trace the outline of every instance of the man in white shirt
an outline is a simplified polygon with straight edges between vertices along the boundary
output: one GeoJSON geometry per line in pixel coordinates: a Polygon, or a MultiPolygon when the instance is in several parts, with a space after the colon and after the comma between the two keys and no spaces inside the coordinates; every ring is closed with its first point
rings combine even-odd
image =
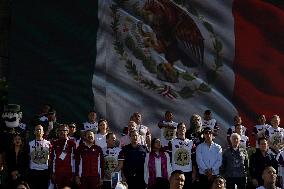
{"type": "Polygon", "coordinates": [[[151,143],[151,135],[150,131],[148,127],[142,124],[142,116],[139,112],[135,112],[131,117],[131,118],[137,125],[137,129],[141,137],[141,144],[147,146],[149,150],[150,149],[151,143]]]}
{"type": "Polygon", "coordinates": [[[219,169],[222,164],[222,150],[221,146],[213,142],[213,132],[211,128],[210,127],[206,127],[203,131],[205,139],[204,143],[202,143],[197,146],[196,153],[196,159],[199,170],[201,187],[203,189],[207,189],[211,187],[214,177],[219,174],[219,169]]]}
{"type": "MultiPolygon", "coordinates": [[[[121,167],[119,167],[118,158],[118,156],[121,150],[121,148],[117,147],[116,144],[116,135],[113,133],[111,132],[106,135],[106,139],[107,145],[106,147],[101,150],[103,150],[104,160],[105,165],[104,168],[104,179],[103,177],[104,182],[103,184],[105,189],[108,188],[112,188],[111,185],[112,174],[115,172],[116,172],[120,171],[121,167]]],[[[119,176],[120,178],[120,175],[119,176]]]]}
{"type": "Polygon", "coordinates": [[[215,136],[219,135],[218,134],[218,130],[220,129],[218,124],[216,120],[217,119],[212,118],[212,114],[211,110],[205,110],[204,115],[203,124],[202,122],[203,126],[202,124],[203,129],[207,127],[210,127],[212,129],[214,137],[215,136]]]}
{"type": "Polygon", "coordinates": [[[181,123],[178,124],[177,129],[177,138],[173,139],[172,142],[172,167],[173,171],[176,170],[182,170],[184,173],[186,180],[185,179],[184,189],[189,188],[192,186],[192,181],[194,181],[196,177],[196,170],[195,151],[195,147],[192,140],[187,139],[185,138],[186,128],[185,124],[181,122],[181,123]]]}
{"type": "Polygon", "coordinates": [[[29,174],[31,188],[33,189],[40,188],[48,188],[49,174],[48,167],[49,169],[49,155],[50,153],[51,145],[50,141],[43,139],[44,131],[42,126],[40,125],[36,125],[35,127],[35,131],[34,131],[36,139],[32,141],[29,142],[30,162],[30,176],[29,174]]]}
{"type": "Polygon", "coordinates": [[[277,154],[279,153],[284,146],[284,139],[283,141],[284,135],[284,129],[280,127],[279,128],[280,122],[280,117],[277,115],[273,115],[271,119],[271,126],[267,129],[266,130],[266,137],[270,138],[269,139],[269,146],[272,151],[277,154]]]}
{"type": "MultiPolygon", "coordinates": [[[[123,136],[123,137],[120,138],[120,147],[122,147],[131,143],[130,137],[129,134],[130,132],[135,130],[135,131],[139,132],[137,130],[137,124],[133,121],[129,121],[128,124],[128,134],[123,136]]],[[[141,138],[142,138],[140,134],[138,132],[138,143],[141,144],[141,138]]]]}
{"type": "Polygon", "coordinates": [[[257,122],[258,120],[258,124],[254,126],[252,134],[254,137],[256,141],[256,148],[259,148],[258,141],[259,138],[265,137],[265,132],[267,128],[268,130],[269,126],[270,125],[266,124],[266,119],[265,114],[264,116],[263,114],[259,116],[257,122]]]}
{"type": "Polygon", "coordinates": [[[161,137],[160,135],[161,143],[162,147],[163,147],[167,148],[170,141],[176,137],[176,128],[178,124],[179,123],[174,122],[173,119],[174,117],[172,112],[168,111],[166,111],[164,120],[161,120],[158,124],[159,129],[160,127],[161,133],[161,137]]]}
{"type": "Polygon", "coordinates": [[[81,128],[82,136],[84,133],[84,131],[91,130],[95,133],[97,133],[98,129],[98,124],[96,120],[97,120],[97,116],[96,112],[92,110],[92,112],[91,110],[88,114],[88,121],[83,123],[83,128],[81,128]]]}

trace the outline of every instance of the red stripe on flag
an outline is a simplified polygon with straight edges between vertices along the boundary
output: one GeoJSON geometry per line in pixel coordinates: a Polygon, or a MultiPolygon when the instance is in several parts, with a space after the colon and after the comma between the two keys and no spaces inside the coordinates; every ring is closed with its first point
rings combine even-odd
{"type": "Polygon", "coordinates": [[[277,114],[284,119],[284,60],[284,14],[283,5],[272,4],[267,1],[251,0],[235,0],[233,4],[233,12],[235,24],[235,60],[234,67],[236,76],[235,80],[234,95],[234,102],[243,119],[244,123],[251,130],[252,126],[256,124],[256,117],[260,114],[265,114],[269,120],[272,115],[277,114]]]}

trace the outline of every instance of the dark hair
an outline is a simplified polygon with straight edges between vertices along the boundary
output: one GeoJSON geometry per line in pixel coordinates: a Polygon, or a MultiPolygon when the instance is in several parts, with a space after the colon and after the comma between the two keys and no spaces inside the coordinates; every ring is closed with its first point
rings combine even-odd
{"type": "Polygon", "coordinates": [[[84,133],[84,137],[86,137],[86,135],[88,132],[92,132],[95,136],[95,134],[92,129],[87,129],[89,130],[85,130],[84,133]]]}
{"type": "Polygon", "coordinates": [[[108,133],[109,129],[108,123],[106,119],[100,119],[98,122],[98,129],[97,133],[100,133],[100,131],[99,127],[100,123],[105,122],[106,122],[107,126],[106,130],[108,133]]]}
{"type": "Polygon", "coordinates": [[[112,132],[110,132],[106,135],[106,139],[107,139],[111,136],[109,135],[116,135],[112,132]]]}
{"type": "Polygon", "coordinates": [[[211,110],[208,109],[204,111],[204,114],[208,115],[212,113],[211,110]]]}
{"type": "Polygon", "coordinates": [[[17,184],[16,188],[20,185],[24,185],[27,189],[31,189],[30,188],[27,182],[25,181],[19,181],[17,184]]]}
{"type": "Polygon", "coordinates": [[[98,113],[94,110],[90,110],[88,113],[88,114],[93,113],[98,113]]]}
{"type": "Polygon", "coordinates": [[[224,182],[225,187],[226,185],[226,179],[220,175],[218,175],[214,178],[213,182],[218,179],[222,179],[224,182]]]}
{"type": "Polygon", "coordinates": [[[181,170],[176,170],[172,172],[170,177],[174,176],[175,174],[179,174],[180,175],[185,173],[181,170]]]}
{"type": "Polygon", "coordinates": [[[48,112],[49,115],[56,114],[56,110],[52,108],[50,108],[48,112]]]}
{"type": "Polygon", "coordinates": [[[204,135],[205,131],[209,131],[213,132],[211,128],[209,127],[205,127],[202,132],[204,135]]]}
{"type": "Polygon", "coordinates": [[[167,110],[165,113],[165,115],[172,113],[171,111],[167,110]]]}
{"type": "Polygon", "coordinates": [[[23,151],[24,150],[25,142],[25,138],[18,132],[17,132],[13,134],[13,138],[10,148],[13,149],[14,149],[15,145],[14,143],[14,139],[18,136],[22,139],[21,140],[22,143],[20,147],[20,151],[23,151]]]}
{"type": "Polygon", "coordinates": [[[258,143],[259,145],[262,140],[267,140],[265,141],[269,140],[265,137],[262,137],[258,138],[257,142],[258,140],[258,143]]]}
{"type": "Polygon", "coordinates": [[[177,129],[182,125],[184,124],[185,126],[185,123],[184,122],[180,122],[179,124],[178,122],[177,129]]]}
{"type": "Polygon", "coordinates": [[[75,127],[76,129],[76,123],[74,122],[70,122],[68,125],[68,127],[75,127]]]}
{"type": "Polygon", "coordinates": [[[241,116],[237,115],[234,116],[234,121],[236,121],[239,117],[241,120],[241,116]]]}
{"type": "Polygon", "coordinates": [[[151,141],[151,151],[154,147],[155,142],[160,138],[153,138],[151,141]]]}

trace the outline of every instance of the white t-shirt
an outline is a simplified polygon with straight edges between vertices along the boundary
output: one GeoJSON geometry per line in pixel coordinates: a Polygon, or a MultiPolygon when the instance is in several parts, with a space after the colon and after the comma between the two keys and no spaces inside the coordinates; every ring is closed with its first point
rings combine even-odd
{"type": "MultiPolygon", "coordinates": [[[[148,127],[140,124],[141,125],[137,125],[137,130],[139,134],[141,137],[141,144],[147,146],[146,140],[148,129],[149,131],[148,127]]],[[[150,134],[149,132],[148,134],[150,134]]]]}
{"type": "Polygon", "coordinates": [[[181,170],[184,172],[191,172],[192,170],[192,165],[191,152],[194,145],[192,140],[186,139],[184,140],[176,138],[172,140],[172,169],[173,171],[177,170],[181,170]]]}
{"type": "Polygon", "coordinates": [[[96,122],[92,123],[86,122],[84,123],[83,124],[83,131],[89,130],[93,130],[96,134],[98,130],[98,123],[96,122]]]}
{"type": "Polygon", "coordinates": [[[118,165],[118,157],[121,150],[122,149],[118,147],[110,148],[105,147],[105,148],[101,149],[103,150],[104,157],[104,161],[105,165],[104,164],[105,172],[105,180],[111,180],[111,173],[115,171],[115,170],[118,165]]]}
{"type": "Polygon", "coordinates": [[[29,143],[30,161],[30,169],[39,170],[46,170],[48,169],[49,161],[50,145],[51,147],[50,141],[48,141],[44,139],[45,140],[39,140],[41,141],[34,140],[30,142],[29,143]]]}
{"type": "Polygon", "coordinates": [[[267,129],[270,143],[274,146],[278,146],[276,145],[279,144],[283,142],[284,133],[284,129],[279,127],[275,128],[274,128],[271,126],[267,129]]]}
{"type": "Polygon", "coordinates": [[[254,128],[254,132],[256,140],[256,148],[259,148],[258,139],[258,138],[265,137],[265,133],[266,129],[270,128],[268,127],[270,126],[266,124],[264,125],[255,125],[254,128]]]}
{"type": "Polygon", "coordinates": [[[240,140],[240,146],[238,147],[245,149],[247,148],[247,144],[249,140],[249,138],[248,137],[244,135],[240,135],[241,139],[240,140]]]}
{"type": "Polygon", "coordinates": [[[215,126],[217,125],[217,121],[215,119],[211,119],[209,120],[203,120],[202,128],[203,126],[203,128],[208,127],[210,127],[212,130],[213,132],[215,128],[216,130],[215,126]]]}
{"type": "Polygon", "coordinates": [[[106,139],[106,135],[108,134],[103,135],[99,133],[97,134],[95,134],[95,144],[101,147],[102,148],[108,147],[107,146],[106,139]]]}
{"type": "Polygon", "coordinates": [[[169,122],[163,121],[163,124],[167,124],[172,126],[175,128],[165,127],[161,128],[161,145],[164,146],[168,146],[169,141],[170,141],[176,137],[176,133],[177,129],[176,129],[178,124],[179,123],[177,123],[173,121],[169,122]]]}

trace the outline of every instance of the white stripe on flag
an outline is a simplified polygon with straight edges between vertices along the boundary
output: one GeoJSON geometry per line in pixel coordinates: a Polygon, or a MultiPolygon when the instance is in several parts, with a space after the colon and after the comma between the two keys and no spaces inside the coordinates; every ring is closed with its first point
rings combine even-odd
{"type": "MultiPolygon", "coordinates": [[[[182,61],[175,61],[175,67],[185,71],[194,74],[198,72],[197,78],[193,81],[184,80],[180,78],[178,83],[172,83],[163,81],[157,78],[157,74],[150,73],[143,65],[141,60],[136,59],[133,51],[126,46],[124,42],[127,36],[131,36],[134,40],[138,48],[143,49],[152,56],[153,60],[159,63],[167,61],[164,53],[159,54],[154,48],[144,48],[143,36],[135,35],[138,31],[138,25],[142,23],[142,29],[146,32],[154,32],[152,28],[137,17],[133,11],[133,7],[136,1],[126,1],[127,5],[123,9],[119,8],[117,14],[119,14],[119,38],[123,43],[125,53],[127,56],[120,56],[114,49],[114,40],[113,31],[110,26],[113,21],[113,13],[109,6],[116,5],[115,1],[107,0],[105,1],[99,1],[99,15],[100,27],[98,31],[96,64],[93,80],[93,88],[95,104],[95,109],[110,120],[111,126],[121,131],[122,127],[126,125],[131,113],[138,111],[142,113],[144,124],[150,127],[153,133],[158,136],[158,130],[157,123],[163,116],[165,110],[170,110],[174,112],[176,122],[185,121],[189,127],[189,121],[192,114],[197,113],[202,116],[205,109],[209,109],[213,110],[213,117],[220,123],[224,137],[226,136],[225,131],[233,122],[233,116],[238,113],[231,102],[234,85],[234,73],[232,69],[234,57],[234,26],[232,14],[232,1],[203,0],[205,1],[193,0],[190,5],[185,4],[184,10],[188,6],[193,6],[197,11],[200,17],[197,17],[188,12],[187,13],[196,23],[204,39],[204,65],[194,68],[183,66],[182,61]],[[183,98],[179,95],[175,98],[174,94],[168,90],[179,91],[185,86],[192,87],[198,86],[206,80],[206,71],[215,67],[215,53],[213,43],[215,39],[219,40],[223,47],[221,53],[223,66],[221,66],[217,73],[218,77],[217,81],[213,83],[211,92],[197,92],[190,98],[183,98]],[[159,92],[149,89],[138,82],[127,71],[125,58],[132,60],[136,67],[143,76],[152,81],[159,86],[167,86],[164,91],[159,92]],[[217,37],[214,37],[204,25],[205,21],[210,23],[217,37]]],[[[137,1],[140,8],[145,1],[137,1]]],[[[224,142],[226,138],[221,138],[222,142],[224,142]]]]}

